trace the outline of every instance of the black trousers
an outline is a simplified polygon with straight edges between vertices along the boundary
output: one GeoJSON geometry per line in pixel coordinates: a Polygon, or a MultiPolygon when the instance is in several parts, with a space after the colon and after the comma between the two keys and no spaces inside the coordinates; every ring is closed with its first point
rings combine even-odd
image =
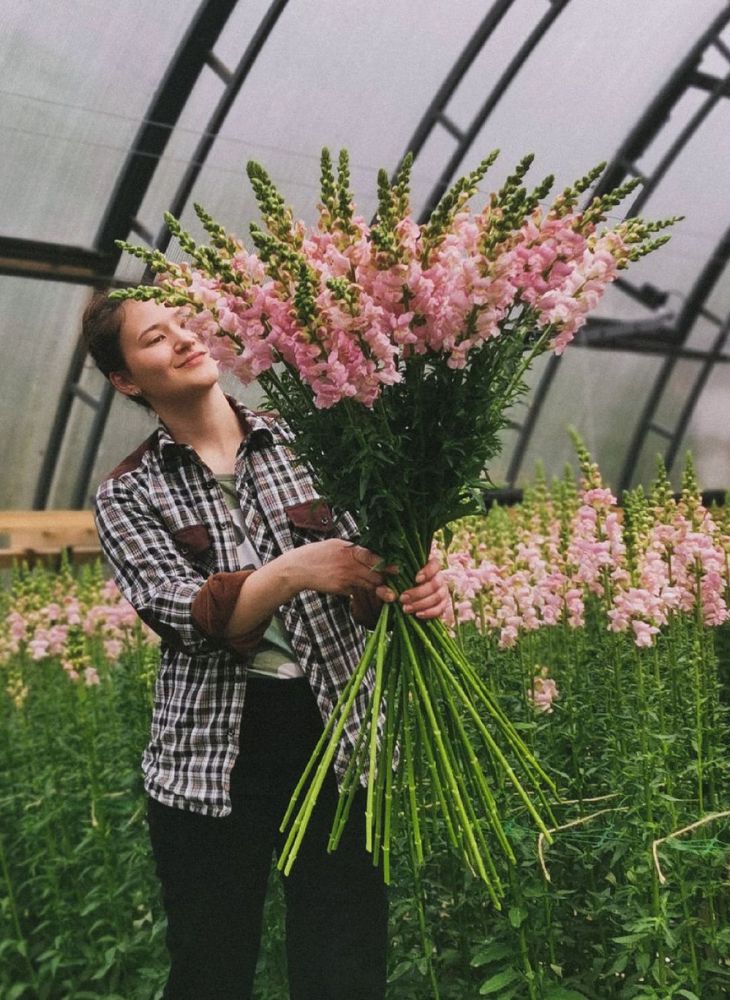
{"type": "MultiPolygon", "coordinates": [[[[284,844],[278,829],[292,791],[322,731],[321,719],[306,678],[292,681],[251,677],[247,686],[240,753],[231,778],[232,815],[216,819],[147,800],[150,836],[168,922],[167,941],[171,964],[164,1000],[250,1000],[260,940],[264,899],[273,853],[284,844]]],[[[338,797],[334,775],[329,775],[291,873],[283,878],[286,906],[287,958],[291,1000],[383,1000],[385,994],[388,903],[381,873],[364,847],[364,795],[358,792],[339,848],[329,855],[325,850],[338,797]]]]}

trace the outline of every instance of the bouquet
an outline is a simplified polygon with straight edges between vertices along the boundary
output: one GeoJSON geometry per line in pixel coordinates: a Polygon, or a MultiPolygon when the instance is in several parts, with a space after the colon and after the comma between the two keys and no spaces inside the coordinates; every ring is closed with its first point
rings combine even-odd
{"type": "MultiPolygon", "coordinates": [[[[363,543],[400,568],[393,586],[405,590],[428,559],[434,534],[479,507],[489,461],[498,453],[507,410],[526,389],[522,378],[533,360],[549,349],[560,355],[618,272],[669,239],[657,233],[676,220],[649,222],[636,218],[601,228],[608,212],[634,189],[635,179],[577,209],[578,201],[602,173],[602,163],[544,207],[554,179],[549,176],[530,191],[523,182],[533,157],[525,157],[479,213],[468,208],[497,152],[492,153],[447,192],[424,225],[416,224],[409,209],[409,156],[392,183],[384,170],[378,176],[378,214],[371,226],[355,213],[346,151],[341,152],[336,169],[326,149],[321,158],[321,199],[316,230],[296,220],[262,166],[249,162],[248,171],[265,226],[251,225],[252,251],[196,206],[210,243],[199,246],[171,215],[165,219],[192,263],[175,264],[158,251],[118,244],[147,262],[157,275],[156,284],[114,294],[189,308],[188,325],[203,335],[220,364],[246,383],[258,378],[269,403],[295,431],[297,457],[309,466],[323,498],[356,516],[363,543]]],[[[281,828],[290,832],[278,865],[289,872],[356,696],[366,679],[372,691],[368,714],[351,753],[329,846],[336,847],[358,785],[367,783],[367,845],[389,881],[393,823],[403,816],[414,863],[422,862],[432,824],[440,817],[450,842],[499,906],[501,886],[492,851],[495,840],[508,858],[514,857],[495,804],[494,783],[511,782],[544,836],[555,787],[499,706],[487,679],[474,668],[442,621],[418,621],[395,605],[384,605],[359,662],[294,793],[281,828]],[[487,772],[479,762],[479,752],[486,750],[487,772]]]]}

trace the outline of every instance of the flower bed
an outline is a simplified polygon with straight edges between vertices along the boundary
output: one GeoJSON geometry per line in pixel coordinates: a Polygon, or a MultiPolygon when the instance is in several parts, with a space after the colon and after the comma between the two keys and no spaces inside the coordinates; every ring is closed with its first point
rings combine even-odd
{"type": "MultiPolygon", "coordinates": [[[[392,886],[390,1000],[421,1000],[432,993],[429,963],[443,1000],[488,996],[537,1000],[719,999],[730,995],[728,710],[723,701],[716,652],[728,646],[727,604],[730,518],[725,510],[705,511],[690,470],[681,502],[675,502],[662,475],[647,498],[633,493],[619,512],[585,454],[581,484],[568,477],[550,489],[538,482],[521,506],[457,524],[447,554],[455,595],[454,633],[525,740],[558,779],[561,794],[551,846],[539,838],[516,791],[496,773],[492,784],[518,866],[499,863],[507,894],[500,912],[490,905],[482,882],[463,869],[435,828],[420,875],[423,911],[413,895],[403,826],[396,833],[394,866],[403,871],[392,886]]],[[[111,997],[152,1000],[164,979],[163,925],[147,842],[138,761],[146,736],[157,647],[96,568],[78,574],[18,573],[2,596],[0,646],[0,995],[7,999],[111,997]]],[[[259,1000],[277,1000],[284,995],[281,898],[271,893],[258,982],[259,1000]]]]}

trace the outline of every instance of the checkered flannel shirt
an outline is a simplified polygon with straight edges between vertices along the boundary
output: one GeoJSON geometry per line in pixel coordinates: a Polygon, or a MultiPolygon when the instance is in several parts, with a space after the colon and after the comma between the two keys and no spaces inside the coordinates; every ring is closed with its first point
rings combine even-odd
{"type": "MultiPolygon", "coordinates": [[[[156,683],[150,740],[142,759],[146,792],[164,804],[214,816],[230,814],[229,778],[238,753],[249,655],[232,650],[228,641],[203,626],[196,608],[223,592],[231,609],[246,573],[239,570],[233,524],[217,480],[190,446],[177,444],[162,425],[104,480],[96,493],[95,516],[102,547],[113,568],[118,585],[143,620],[162,637],[161,661],[156,683]]],[[[231,399],[246,432],[235,463],[236,484],[248,534],[264,562],[293,547],[328,536],[356,540],[356,524],[346,512],[337,518],[319,499],[309,473],[293,460],[291,431],[273,416],[253,413],[231,399]]],[[[323,720],[328,718],[363,649],[366,631],[352,620],[347,599],[306,590],[279,609],[288,635],[316,698],[323,720]]],[[[336,775],[341,780],[363,719],[372,682],[370,677],[357,699],[334,761],[336,775]]]]}

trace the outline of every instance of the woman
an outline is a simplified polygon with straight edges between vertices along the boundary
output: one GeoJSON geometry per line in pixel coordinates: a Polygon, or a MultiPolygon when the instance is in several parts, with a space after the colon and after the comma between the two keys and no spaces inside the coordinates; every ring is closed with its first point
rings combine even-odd
{"type": "MultiPolygon", "coordinates": [[[[226,396],[219,385],[217,366],[204,345],[185,328],[181,312],[155,303],[115,302],[99,292],[84,313],[84,336],[96,363],[118,391],[156,411],[160,428],[104,480],[96,496],[96,516],[100,539],[124,594],[163,640],[150,740],[143,757],[150,834],[167,916],[171,968],[164,996],[169,1000],[240,1000],[250,997],[261,932],[262,910],[272,854],[282,844],[278,826],[293,788],[362,649],[365,631],[358,621],[372,624],[379,602],[396,600],[378,556],[356,544],[357,527],[346,512],[335,518],[291,453],[292,432],[272,415],[253,413],[226,396]]],[[[364,847],[363,792],[359,791],[339,850],[329,855],[326,846],[341,779],[368,702],[366,690],[359,697],[292,872],[285,880],[288,975],[292,1000],[377,1000],[385,995],[388,902],[381,876],[364,847]]],[[[443,614],[449,596],[434,560],[419,572],[414,588],[398,597],[405,611],[426,619],[443,614]]]]}

